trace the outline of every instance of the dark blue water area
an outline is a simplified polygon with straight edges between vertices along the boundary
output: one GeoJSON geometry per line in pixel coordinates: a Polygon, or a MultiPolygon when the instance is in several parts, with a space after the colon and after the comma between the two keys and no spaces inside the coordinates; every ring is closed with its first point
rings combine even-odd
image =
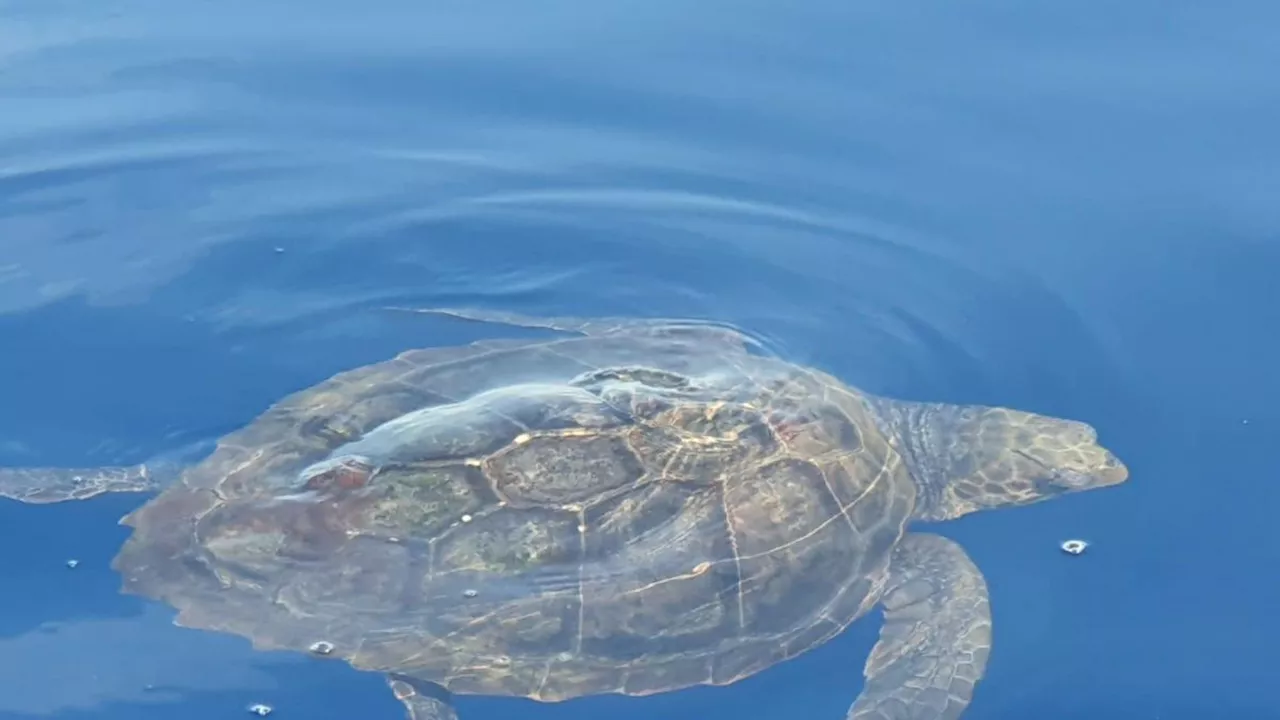
{"type": "MultiPolygon", "coordinates": [[[[971,515],[931,528],[961,542],[985,574],[992,594],[996,648],[966,718],[1279,718],[1280,540],[1276,533],[1280,368],[1280,83],[1279,7],[1262,1],[1047,5],[988,0],[952,7],[875,3],[650,2],[310,3],[0,0],[0,465],[96,466],[198,455],[281,397],[342,371],[414,348],[533,333],[392,310],[387,307],[472,306],[539,314],[695,317],[738,325],[787,359],[819,367],[869,391],[912,399],[1005,405],[1089,422],[1132,470],[1127,485],[1026,507],[971,515]],[[1091,541],[1087,554],[1069,558],[1057,546],[1073,536],[1091,541]]],[[[41,507],[0,500],[0,718],[90,720],[239,717],[250,703],[270,703],[280,718],[401,718],[402,709],[378,676],[298,653],[254,651],[246,638],[175,627],[169,607],[123,593],[109,562],[129,532],[116,521],[147,497],[118,495],[41,507]]],[[[880,624],[877,612],[820,648],[728,687],[700,687],[647,697],[598,696],[547,705],[516,698],[458,697],[461,719],[844,718],[880,624]]]]}

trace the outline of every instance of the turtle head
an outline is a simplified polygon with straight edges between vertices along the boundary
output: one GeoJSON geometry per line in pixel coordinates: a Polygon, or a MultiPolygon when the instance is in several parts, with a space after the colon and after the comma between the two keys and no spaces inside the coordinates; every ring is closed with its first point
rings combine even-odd
{"type": "Polygon", "coordinates": [[[919,489],[919,518],[933,520],[951,519],[985,508],[1030,504],[1064,494],[1118,485],[1128,479],[1128,468],[1110,451],[1099,444],[1095,430],[1085,423],[1004,408],[888,401],[878,407],[919,489]]]}

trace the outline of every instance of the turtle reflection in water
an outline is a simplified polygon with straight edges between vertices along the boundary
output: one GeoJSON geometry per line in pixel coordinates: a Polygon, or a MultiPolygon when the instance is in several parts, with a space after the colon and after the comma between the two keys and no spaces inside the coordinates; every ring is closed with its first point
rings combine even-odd
{"type": "Polygon", "coordinates": [[[879,604],[885,619],[848,718],[939,720],[960,717],[985,669],[993,636],[984,577],[956,543],[937,535],[908,531],[911,521],[936,521],[1122,483],[1129,473],[1086,424],[1003,408],[906,402],[868,395],[822,372],[768,356],[737,330],[679,321],[542,319],[482,312],[431,310],[474,320],[567,330],[569,337],[481,341],[467,346],[416,350],[344,373],[283,399],[245,427],[222,438],[210,456],[187,467],[0,470],[0,495],[30,502],[55,502],[109,492],[163,490],[121,521],[134,529],[114,561],[127,591],[174,605],[182,626],[240,634],[262,649],[324,649],[358,668],[384,673],[413,720],[456,720],[450,696],[460,693],[523,696],[548,702],[598,693],[647,694],[739,680],[824,643],[879,604]]]}

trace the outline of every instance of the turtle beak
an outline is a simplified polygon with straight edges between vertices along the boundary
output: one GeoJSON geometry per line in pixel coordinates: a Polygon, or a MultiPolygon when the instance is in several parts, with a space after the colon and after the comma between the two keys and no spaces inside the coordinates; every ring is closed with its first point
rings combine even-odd
{"type": "Polygon", "coordinates": [[[1110,451],[1100,448],[1104,454],[1104,459],[1102,467],[1094,473],[1098,476],[1098,486],[1111,486],[1121,484],[1129,478],[1129,471],[1126,465],[1110,451]]]}
{"type": "Polygon", "coordinates": [[[1094,446],[1093,461],[1084,468],[1069,471],[1064,481],[1071,490],[1083,490],[1117,485],[1126,481],[1129,476],[1128,468],[1110,451],[1100,446],[1094,446]]]}
{"type": "Polygon", "coordinates": [[[1127,480],[1129,476],[1128,468],[1113,453],[1099,446],[1095,446],[1088,452],[1081,453],[1081,460],[1070,465],[1057,467],[1047,466],[1048,474],[1037,483],[1041,490],[1049,494],[1057,494],[1082,491],[1119,485],[1127,480]]]}
{"type": "Polygon", "coordinates": [[[1035,481],[1036,491],[1045,496],[1051,496],[1113,486],[1123,483],[1128,479],[1129,471],[1122,461],[1110,451],[1096,444],[1090,444],[1052,462],[1048,462],[1030,452],[1016,451],[1021,456],[1040,466],[1042,473],[1035,481]]]}

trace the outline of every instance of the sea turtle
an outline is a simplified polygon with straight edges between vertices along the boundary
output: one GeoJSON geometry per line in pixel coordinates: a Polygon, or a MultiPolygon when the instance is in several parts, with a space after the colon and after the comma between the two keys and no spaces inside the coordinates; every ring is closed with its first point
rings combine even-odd
{"type": "Polygon", "coordinates": [[[642,695],[702,684],[727,684],[816,647],[880,604],[885,618],[849,719],[955,719],[969,703],[991,647],[991,621],[985,580],[958,544],[942,536],[906,530],[912,521],[935,521],[1124,482],[1129,472],[1084,423],[1004,408],[906,402],[864,393],[823,372],[778,359],[735,328],[682,321],[543,319],[488,312],[431,310],[470,319],[567,331],[567,336],[487,340],[460,347],[421,349],[346,372],[284,398],[189,467],[0,470],[0,495],[30,502],[52,502],[116,491],[163,491],[120,521],[134,530],[113,562],[127,591],[174,605],[179,625],[240,634],[262,649],[308,650],[384,674],[412,720],[457,720],[450,696],[459,693],[525,696],[546,702],[599,693],[642,695]]]}

